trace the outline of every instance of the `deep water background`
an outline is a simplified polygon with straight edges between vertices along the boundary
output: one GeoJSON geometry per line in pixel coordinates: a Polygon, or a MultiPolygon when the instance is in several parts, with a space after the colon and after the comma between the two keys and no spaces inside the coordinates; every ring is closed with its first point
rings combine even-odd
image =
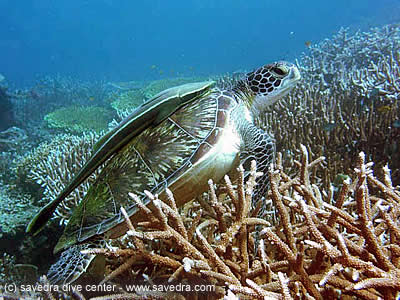
{"type": "Polygon", "coordinates": [[[281,59],[292,60],[307,50],[305,41],[317,42],[332,35],[342,26],[363,29],[400,20],[400,0],[337,0],[333,1],[301,0],[272,1],[268,0],[192,0],[186,1],[162,0],[144,1],[122,0],[56,0],[0,0],[0,73],[16,86],[28,84],[40,76],[58,74],[83,79],[130,80],[153,79],[175,76],[207,75],[252,68],[270,61],[281,59]]]}

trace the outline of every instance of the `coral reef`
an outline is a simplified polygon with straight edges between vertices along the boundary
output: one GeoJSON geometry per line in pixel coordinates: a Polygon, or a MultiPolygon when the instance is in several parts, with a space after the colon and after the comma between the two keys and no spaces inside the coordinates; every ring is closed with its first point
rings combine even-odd
{"type": "Polygon", "coordinates": [[[20,284],[29,282],[34,283],[37,277],[37,269],[35,266],[27,264],[17,264],[15,257],[4,252],[0,260],[0,292],[4,292],[2,289],[5,284],[9,284],[14,283],[20,284]]]}
{"type": "MultiPolygon", "coordinates": [[[[13,271],[15,263],[15,257],[12,256],[6,253],[3,253],[1,258],[0,259],[0,286],[2,286],[7,283],[9,283],[15,281],[15,276],[13,273],[13,271]]],[[[1,292],[5,292],[1,290],[0,290],[1,292]]]]}
{"type": "Polygon", "coordinates": [[[8,293],[9,291],[5,287],[8,285],[20,285],[29,283],[34,284],[36,280],[37,276],[37,269],[35,266],[28,264],[17,264],[15,257],[4,252],[0,258],[0,296],[4,299],[38,299],[42,296],[38,293],[24,293],[24,295],[20,294],[19,295],[15,294],[8,293]]]}
{"type": "Polygon", "coordinates": [[[61,129],[62,131],[74,133],[82,133],[88,131],[94,131],[98,133],[107,128],[108,124],[113,118],[113,114],[111,111],[101,107],[91,106],[86,107],[74,106],[70,106],[68,107],[64,107],[57,110],[46,115],[44,119],[47,123],[48,128],[52,128],[61,129]]]}
{"type": "MultiPolygon", "coordinates": [[[[27,191],[33,193],[42,187],[41,193],[34,198],[39,198],[38,205],[43,205],[54,199],[61,191],[67,183],[71,181],[74,175],[84,164],[90,156],[93,147],[100,136],[95,133],[87,133],[80,136],[76,136],[69,134],[62,134],[57,136],[50,142],[42,143],[39,147],[22,157],[16,164],[16,172],[18,176],[20,185],[25,187],[27,191]],[[46,160],[42,159],[46,156],[46,160]]],[[[95,179],[101,168],[94,172],[83,184],[67,197],[57,209],[54,216],[62,225],[69,219],[71,211],[85,194],[90,185],[95,179]]]]}
{"type": "MultiPolygon", "coordinates": [[[[332,38],[310,47],[299,63],[304,80],[298,89],[271,109],[260,122],[268,130],[274,132],[280,154],[270,172],[270,190],[265,200],[269,209],[266,219],[257,218],[258,208],[250,209],[255,181],[259,175],[253,163],[249,173],[240,168],[234,183],[226,176],[224,183],[209,182],[209,192],[178,209],[172,194],[163,202],[155,195],[147,194],[153,205],[146,208],[134,194],[129,195],[139,208],[145,219],[135,223],[126,217],[127,233],[120,238],[106,241],[106,247],[87,249],[84,253],[105,258],[105,267],[100,267],[105,278],[100,282],[115,287],[115,294],[71,292],[75,298],[117,299],[124,298],[180,298],[184,297],[242,299],[396,299],[400,297],[400,190],[396,185],[400,184],[400,106],[400,26],[391,25],[355,33],[343,29],[332,38]],[[128,289],[130,284],[148,286],[183,284],[202,284],[213,288],[202,293],[154,291],[134,293],[128,289]]],[[[22,203],[30,215],[33,208],[54,198],[86,160],[98,136],[94,135],[60,135],[49,143],[45,143],[18,161],[16,169],[18,178],[27,190],[17,195],[23,195],[30,191],[36,202],[28,196],[22,203]],[[28,181],[37,183],[29,188],[28,181]],[[35,195],[38,185],[43,188],[35,195]]],[[[120,100],[142,93],[147,99],[165,88],[204,79],[191,78],[157,81],[140,90],[126,93],[113,103],[120,119],[126,112],[122,107],[131,103],[120,100]]],[[[55,214],[59,222],[64,223],[68,220],[71,210],[84,195],[95,175],[63,203],[55,214]]],[[[1,196],[9,198],[0,210],[19,218],[18,205],[14,204],[13,186],[3,184],[1,196]]],[[[16,264],[15,259],[6,255],[2,260],[0,284],[16,264]]],[[[81,102],[83,98],[73,96],[66,85],[59,89],[72,97],[64,103],[55,101],[52,109],[81,102]]],[[[63,293],[49,292],[42,295],[48,298],[69,297],[63,293]]],[[[11,298],[34,296],[16,293],[1,296],[11,298]]],[[[39,92],[38,103],[47,96],[39,92]]],[[[40,284],[48,284],[46,277],[41,277],[40,284]]],[[[81,280],[96,280],[89,275],[81,280]]]]}
{"type": "Polygon", "coordinates": [[[36,273],[40,274],[46,270],[51,262],[54,243],[51,239],[47,238],[55,234],[55,228],[45,229],[46,235],[39,239],[26,236],[25,229],[27,224],[40,207],[35,203],[32,196],[20,190],[20,188],[14,184],[6,184],[0,181],[0,254],[3,258],[0,257],[0,292],[5,283],[13,283],[17,284],[26,283],[34,283],[36,279],[36,273]],[[12,254],[12,257],[6,254],[7,253],[12,254]],[[17,261],[23,263],[16,263],[17,261]],[[31,264],[37,265],[37,267],[31,264]],[[40,249],[40,251],[35,250],[40,249]]]}
{"type": "Polygon", "coordinates": [[[12,167],[13,156],[12,153],[8,152],[0,152],[0,181],[7,182],[8,182],[12,179],[12,175],[9,171],[12,167]]]}
{"type": "Polygon", "coordinates": [[[393,172],[393,182],[400,185],[400,158],[398,149],[400,149],[400,109],[399,104],[400,90],[399,86],[400,40],[400,28],[397,24],[380,28],[375,28],[368,32],[357,32],[351,35],[348,30],[343,29],[331,39],[327,39],[319,44],[310,47],[310,54],[302,58],[300,65],[303,81],[292,94],[272,108],[261,122],[267,130],[274,132],[277,143],[277,149],[286,153],[287,159],[294,155],[290,149],[297,149],[300,143],[308,145],[309,151],[315,155],[326,155],[330,176],[322,175],[326,188],[338,173],[349,174],[352,163],[360,151],[364,151],[368,159],[376,162],[376,172],[380,172],[382,166],[388,163],[393,172]]]}
{"type": "Polygon", "coordinates": [[[22,89],[13,90],[8,93],[11,98],[14,110],[15,118],[18,126],[24,129],[31,128],[35,128],[31,131],[37,131],[45,115],[59,108],[69,106],[85,106],[94,105],[104,107],[108,106],[108,102],[111,91],[109,86],[103,81],[95,81],[86,82],[70,77],[64,77],[56,75],[54,76],[47,76],[38,80],[33,86],[22,89]]]}
{"type": "Polygon", "coordinates": [[[346,181],[333,204],[330,197],[310,181],[309,172],[322,162],[323,157],[309,163],[307,150],[303,146],[299,174],[292,179],[284,173],[280,158],[271,173],[271,190],[266,201],[272,201],[280,221],[269,220],[275,226],[270,226],[267,221],[255,218],[250,211],[251,197],[257,174],[254,163],[246,185],[243,181],[244,173],[240,171],[238,189],[234,190],[227,176],[224,187],[229,198],[218,196],[211,181],[208,205],[192,205],[183,209],[181,218],[171,195],[168,204],[161,202],[153,195],[149,195],[156,207],[153,212],[147,211],[148,219],[135,227],[126,219],[130,229],[123,240],[126,249],[110,249],[86,250],[90,253],[103,253],[112,257],[124,257],[123,263],[107,275],[105,281],[114,279],[128,270],[131,276],[143,275],[144,266],[138,266],[139,261],[159,266],[149,276],[154,282],[158,277],[167,279],[164,283],[203,280],[216,286],[215,295],[223,298],[227,288],[238,297],[281,299],[281,297],[305,297],[307,293],[317,299],[324,299],[337,295],[351,295],[362,299],[393,298],[400,289],[399,281],[400,269],[398,247],[400,227],[400,194],[393,189],[388,169],[383,183],[376,179],[370,169],[371,163],[366,163],[363,152],[359,157],[353,183],[346,181]],[[254,240],[252,236],[256,224],[262,227],[258,252],[254,255],[254,240]],[[377,195],[372,195],[372,189],[378,189],[377,195]],[[162,241],[159,248],[154,242],[158,240],[162,241]],[[151,245],[151,253],[145,245],[151,245]]]}

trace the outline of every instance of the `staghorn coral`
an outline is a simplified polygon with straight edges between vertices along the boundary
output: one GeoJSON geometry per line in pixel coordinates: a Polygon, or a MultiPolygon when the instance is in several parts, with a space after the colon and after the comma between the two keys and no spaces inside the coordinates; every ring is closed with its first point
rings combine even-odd
{"type": "MultiPolygon", "coordinates": [[[[311,297],[315,298],[394,299],[399,295],[399,191],[395,189],[387,165],[381,172],[383,180],[379,180],[372,174],[372,163],[366,163],[364,154],[357,155],[359,150],[365,149],[368,160],[373,156],[380,166],[388,161],[393,170],[396,153],[383,157],[381,149],[385,146],[379,138],[386,137],[388,128],[385,124],[392,124],[390,112],[397,113],[396,71],[398,56],[393,50],[388,56],[377,55],[370,66],[362,65],[366,60],[347,60],[346,56],[354,56],[346,52],[336,58],[329,55],[323,64],[327,68],[305,71],[307,83],[302,90],[289,97],[282,119],[276,115],[272,119],[279,145],[288,142],[286,155],[291,155],[288,160],[278,156],[277,164],[271,171],[271,189],[266,200],[277,209],[270,212],[269,222],[252,217],[257,214],[249,210],[253,184],[257,173],[254,167],[245,187],[243,172],[239,172],[238,188],[234,187],[228,180],[218,190],[211,182],[209,195],[198,199],[178,210],[171,195],[165,203],[149,193],[155,208],[140,208],[147,219],[137,225],[125,220],[130,231],[120,240],[111,241],[108,247],[86,251],[90,254],[102,254],[107,257],[106,278],[102,281],[115,284],[120,294],[101,296],[97,299],[158,297],[171,298],[189,294],[169,293],[133,294],[126,291],[126,283],[141,283],[149,285],[156,283],[196,282],[213,284],[216,288],[211,297],[269,298],[286,299],[311,297]],[[338,192],[320,188],[337,177],[341,178],[338,192]],[[325,160],[321,158],[309,162],[310,156],[327,155],[327,167],[315,168],[325,160]],[[291,150],[302,155],[301,160],[293,162],[291,150]],[[307,140],[309,152],[302,145],[297,151],[295,146],[307,140]],[[256,238],[260,240],[258,250],[254,252],[256,238]],[[353,173],[353,162],[358,156],[357,167],[353,173]],[[287,134],[288,140],[281,138],[278,134],[287,134]],[[343,64],[329,66],[330,62],[339,62],[343,64]],[[256,237],[256,227],[261,230],[256,237]],[[352,181],[344,179],[352,175],[352,181]],[[291,168],[286,167],[292,161],[291,168]]],[[[352,46],[359,55],[369,55],[370,51],[361,51],[362,47],[352,46]]],[[[384,44],[397,34],[391,33],[388,39],[370,39],[384,44]]],[[[393,178],[398,176],[394,167],[393,178]]],[[[349,43],[345,35],[344,46],[349,43]]]]}
{"type": "Polygon", "coordinates": [[[112,119],[113,113],[105,108],[92,106],[85,107],[77,106],[70,106],[68,107],[60,108],[46,115],[44,119],[47,123],[48,128],[52,128],[59,129],[66,132],[75,133],[82,133],[88,131],[94,131],[98,133],[106,129],[108,124],[112,119]]]}
{"type": "MultiPolygon", "coordinates": [[[[86,133],[81,136],[76,136],[68,134],[62,134],[57,136],[50,142],[43,143],[37,148],[18,160],[16,164],[16,172],[21,184],[25,187],[33,182],[37,184],[30,187],[28,191],[36,191],[38,184],[43,189],[38,202],[41,205],[50,201],[58,195],[67,183],[71,181],[74,175],[84,164],[90,156],[93,147],[99,138],[98,134],[93,132],[86,133]],[[46,160],[42,159],[46,156],[46,160]]],[[[84,195],[101,170],[100,167],[96,172],[89,177],[83,184],[67,197],[57,209],[54,216],[61,224],[65,224],[69,218],[72,210],[84,195]]]]}
{"type": "Polygon", "coordinates": [[[222,299],[227,293],[231,298],[250,299],[303,299],[311,296],[315,299],[330,299],[344,297],[355,299],[394,299],[400,295],[400,252],[399,248],[400,232],[400,192],[392,187],[389,169],[385,168],[383,181],[378,180],[371,171],[372,163],[366,163],[364,153],[359,154],[352,180],[345,180],[339,193],[335,195],[320,189],[314,182],[313,172],[324,160],[323,156],[310,162],[306,147],[300,146],[301,158],[296,164],[299,168],[296,175],[291,177],[284,172],[282,156],[278,155],[277,163],[271,170],[271,187],[266,200],[273,203],[277,211],[268,221],[254,217],[257,212],[250,210],[252,194],[258,174],[253,161],[246,183],[243,169],[239,169],[238,184],[236,189],[227,175],[224,184],[217,189],[213,183],[209,182],[210,189],[207,198],[193,201],[178,209],[172,194],[163,202],[154,195],[146,193],[154,205],[146,208],[134,194],[130,195],[145,216],[145,220],[135,225],[125,214],[128,231],[121,239],[111,241],[108,247],[85,250],[87,254],[101,254],[107,256],[106,276],[101,283],[113,284],[118,292],[114,295],[100,296],[95,299],[108,299],[157,297],[161,298],[194,297],[191,293],[180,292],[161,293],[157,291],[135,294],[126,290],[126,284],[165,285],[181,283],[194,284],[210,284],[216,288],[206,294],[197,293],[198,297],[222,299]],[[255,226],[261,227],[259,247],[255,253],[255,226]]]}
{"type": "Polygon", "coordinates": [[[309,54],[302,56],[301,61],[302,75],[306,77],[307,81],[311,80],[316,82],[320,82],[325,85],[330,83],[337,78],[342,78],[351,72],[367,67],[370,62],[376,63],[385,57],[389,56],[399,49],[400,41],[400,29],[399,24],[393,24],[372,28],[367,32],[358,31],[352,34],[349,29],[342,28],[334,35],[330,38],[309,47],[309,54]]]}
{"type": "Polygon", "coordinates": [[[376,172],[380,172],[381,168],[388,163],[393,172],[393,182],[400,185],[400,159],[399,154],[400,144],[400,108],[399,104],[400,94],[400,68],[400,27],[396,25],[381,27],[364,33],[358,32],[352,35],[348,31],[343,29],[331,39],[311,47],[311,54],[302,58],[300,66],[304,79],[295,92],[268,111],[261,122],[267,130],[274,132],[278,149],[286,154],[286,164],[288,165],[293,154],[289,149],[297,149],[300,143],[308,145],[309,151],[314,155],[326,155],[329,173],[320,176],[327,188],[338,173],[349,174],[353,162],[359,152],[363,150],[369,159],[377,162],[376,172]]]}

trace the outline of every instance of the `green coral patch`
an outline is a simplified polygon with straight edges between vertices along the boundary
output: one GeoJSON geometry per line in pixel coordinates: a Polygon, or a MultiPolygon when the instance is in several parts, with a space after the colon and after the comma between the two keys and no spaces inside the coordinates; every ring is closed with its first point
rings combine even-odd
{"type": "Polygon", "coordinates": [[[57,110],[46,115],[44,119],[46,122],[48,127],[53,128],[60,129],[67,132],[76,133],[82,133],[88,131],[92,131],[99,132],[103,130],[107,129],[108,123],[112,121],[114,114],[113,112],[107,109],[101,107],[91,106],[86,107],[78,106],[68,106],[57,110]]]}

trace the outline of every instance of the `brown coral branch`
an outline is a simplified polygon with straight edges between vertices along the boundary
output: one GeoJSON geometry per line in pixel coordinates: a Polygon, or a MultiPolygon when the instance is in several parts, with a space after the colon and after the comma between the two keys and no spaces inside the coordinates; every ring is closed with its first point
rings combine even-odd
{"type": "Polygon", "coordinates": [[[365,155],[361,152],[359,156],[358,168],[360,169],[356,170],[358,174],[358,181],[355,194],[355,197],[357,205],[358,214],[360,218],[360,223],[362,231],[367,243],[368,247],[370,247],[372,252],[378,260],[378,265],[386,271],[388,271],[394,267],[387,258],[384,254],[382,250],[379,246],[377,240],[378,240],[374,232],[371,219],[370,206],[370,202],[367,200],[368,196],[368,189],[366,185],[366,177],[368,174],[368,167],[365,163],[365,155]]]}
{"type": "Polygon", "coordinates": [[[202,248],[212,264],[218,267],[218,269],[226,275],[231,277],[236,284],[240,284],[238,280],[234,275],[229,268],[222,260],[212,248],[205,238],[198,229],[197,231],[196,229],[196,235],[197,237],[200,242],[202,248]]]}
{"type": "Polygon", "coordinates": [[[271,192],[272,192],[271,196],[280,217],[280,220],[287,239],[287,242],[291,250],[295,252],[296,250],[295,241],[288,211],[284,205],[282,201],[282,197],[278,189],[278,184],[280,180],[279,171],[271,170],[270,174],[271,186],[271,192]]]}
{"type": "Polygon", "coordinates": [[[283,273],[279,272],[278,271],[279,284],[280,282],[283,298],[285,300],[291,300],[293,299],[290,294],[288,284],[287,286],[288,279],[286,278],[285,277],[283,273]]]}

